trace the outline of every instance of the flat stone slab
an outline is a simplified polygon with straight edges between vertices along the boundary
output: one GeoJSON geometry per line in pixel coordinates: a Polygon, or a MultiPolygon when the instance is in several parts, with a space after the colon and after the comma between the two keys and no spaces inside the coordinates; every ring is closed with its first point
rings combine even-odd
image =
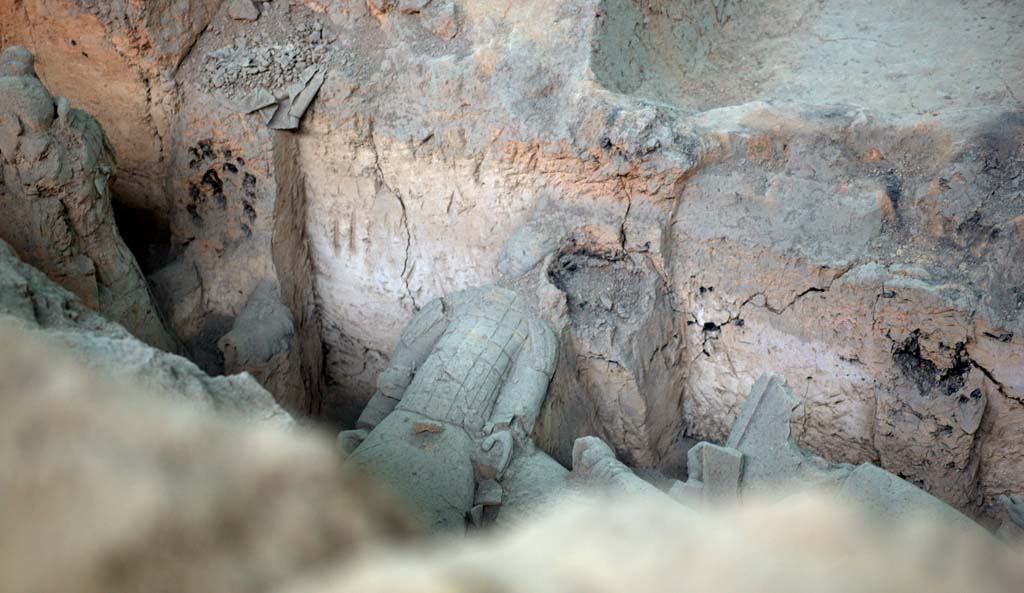
{"type": "Polygon", "coordinates": [[[702,447],[702,480],[704,484],[704,500],[713,504],[734,504],[740,501],[740,484],[743,472],[744,460],[743,454],[734,449],[719,446],[708,443],[702,447]]]}
{"type": "Polygon", "coordinates": [[[759,378],[743,406],[725,446],[739,451],[744,457],[743,481],[742,490],[744,494],[779,496],[795,490],[818,486],[834,486],[851,471],[848,465],[834,465],[801,449],[793,439],[790,424],[793,412],[799,401],[781,376],[768,373],[759,378]]]}

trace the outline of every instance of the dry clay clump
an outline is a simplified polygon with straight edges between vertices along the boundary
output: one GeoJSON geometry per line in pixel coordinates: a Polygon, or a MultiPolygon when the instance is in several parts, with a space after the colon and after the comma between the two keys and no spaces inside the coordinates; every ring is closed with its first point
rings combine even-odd
{"type": "Polygon", "coordinates": [[[58,591],[83,593],[180,590],[197,592],[274,591],[298,574],[337,564],[372,545],[413,531],[404,517],[364,480],[342,469],[327,439],[270,426],[238,422],[182,402],[133,382],[112,381],[89,373],[71,361],[54,344],[0,320],[0,506],[0,591],[35,593],[58,591]]]}
{"type": "Polygon", "coordinates": [[[238,43],[210,53],[206,58],[203,68],[206,74],[205,87],[209,90],[215,89],[222,90],[234,95],[256,90],[282,88],[293,82],[308,67],[319,63],[326,57],[329,48],[323,37],[322,24],[297,24],[296,33],[299,38],[292,42],[250,48],[248,39],[242,38],[238,43]]]}

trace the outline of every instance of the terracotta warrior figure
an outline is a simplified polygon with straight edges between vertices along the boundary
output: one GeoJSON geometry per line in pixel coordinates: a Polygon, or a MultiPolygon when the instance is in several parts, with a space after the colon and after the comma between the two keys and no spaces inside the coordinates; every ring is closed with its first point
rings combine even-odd
{"type": "Polygon", "coordinates": [[[462,291],[431,302],[414,317],[403,333],[389,366],[378,379],[378,390],[357,422],[357,429],[339,434],[341,447],[351,451],[350,459],[392,490],[434,530],[464,530],[467,516],[480,515],[484,506],[500,504],[502,494],[499,485],[516,449],[529,448],[529,437],[544,400],[557,358],[557,341],[551,329],[530,310],[525,300],[514,292],[493,286],[462,291]]]}
{"type": "Polygon", "coordinates": [[[0,55],[0,231],[0,237],[12,245],[20,257],[75,294],[89,306],[122,325],[148,344],[167,350],[176,350],[178,345],[164,327],[151,298],[146,280],[116,228],[108,183],[114,167],[113,151],[99,123],[85,112],[71,108],[65,98],[53,98],[36,75],[33,55],[21,46],[11,46],[0,55]]]}

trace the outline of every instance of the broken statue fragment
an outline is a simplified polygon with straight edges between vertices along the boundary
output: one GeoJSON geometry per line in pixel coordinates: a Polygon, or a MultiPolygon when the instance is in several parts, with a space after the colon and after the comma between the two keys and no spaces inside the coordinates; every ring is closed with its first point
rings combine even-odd
{"type": "Polygon", "coordinates": [[[35,74],[33,55],[21,46],[11,46],[0,57],[0,213],[0,234],[25,260],[74,293],[89,306],[122,325],[148,344],[171,352],[177,349],[176,340],[166,331],[137,262],[122,239],[115,224],[109,181],[115,166],[113,151],[99,123],[85,112],[71,108],[65,99],[52,97],[35,74]]]}
{"type": "Polygon", "coordinates": [[[800,403],[782,377],[769,373],[758,379],[743,406],[724,447],[701,441],[688,454],[688,481],[674,483],[669,493],[682,503],[697,507],[738,502],[744,499],[780,499],[803,491],[816,490],[829,493],[846,503],[851,503],[884,520],[902,519],[919,516],[951,523],[969,530],[981,530],[977,524],[947,504],[908,482],[870,463],[858,465],[834,464],[801,449],[794,439],[790,427],[793,411],[800,403]]]}

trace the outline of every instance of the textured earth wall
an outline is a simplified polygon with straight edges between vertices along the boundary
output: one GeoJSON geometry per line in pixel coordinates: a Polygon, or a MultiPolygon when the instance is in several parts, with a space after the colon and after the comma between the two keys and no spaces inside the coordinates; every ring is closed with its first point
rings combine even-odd
{"type": "Polygon", "coordinates": [[[289,408],[344,425],[358,414],[409,316],[434,296],[493,280],[527,286],[562,337],[562,357],[537,436],[564,463],[575,435],[600,433],[631,463],[677,473],[687,438],[723,439],[755,377],[769,369],[785,374],[802,400],[796,428],[802,444],[836,462],[874,461],[969,512],[989,512],[997,495],[1024,491],[1024,187],[1024,8],[1014,3],[938,0],[925,12],[915,2],[589,0],[582,2],[451,0],[260,1],[258,21],[234,20],[228,2],[150,2],[100,10],[96,2],[0,0],[4,43],[20,42],[39,54],[38,71],[52,91],[93,112],[109,133],[122,169],[114,199],[149,216],[150,279],[175,332],[205,370],[229,371],[218,341],[235,327],[260,283],[271,283],[292,318],[275,355],[289,393],[275,393],[289,408]],[[297,132],[276,132],[243,106],[258,88],[279,88],[301,77],[310,65],[326,72],[325,82],[297,132]]]}

